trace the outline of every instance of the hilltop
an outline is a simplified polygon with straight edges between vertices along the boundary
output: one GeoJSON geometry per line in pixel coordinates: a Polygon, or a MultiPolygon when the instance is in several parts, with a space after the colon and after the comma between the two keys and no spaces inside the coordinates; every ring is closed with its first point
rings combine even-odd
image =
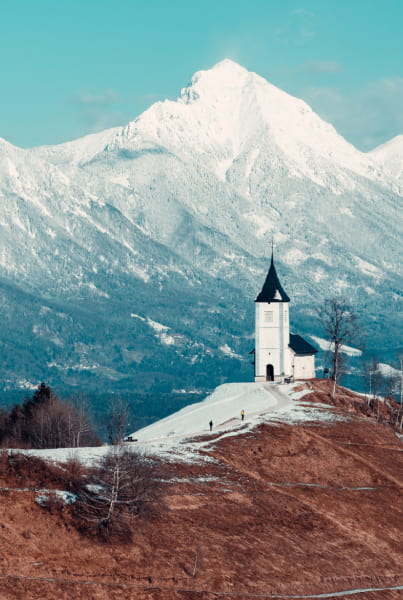
{"type": "MultiPolygon", "coordinates": [[[[131,544],[97,544],[73,530],[67,505],[63,512],[47,512],[34,501],[39,492],[20,489],[34,485],[34,475],[12,482],[3,480],[2,485],[20,490],[2,490],[1,569],[0,589],[7,600],[37,596],[44,600],[52,598],[118,599],[124,596],[147,600],[228,598],[317,597],[321,594],[361,600],[397,600],[403,589],[401,531],[402,444],[392,428],[357,410],[367,399],[340,388],[338,406],[328,405],[327,381],[314,381],[291,386],[271,386],[275,394],[258,384],[234,384],[223,386],[204,401],[136,433],[143,449],[161,458],[166,466],[161,482],[163,492],[148,522],[140,521],[131,544]],[[198,406],[204,424],[205,416],[214,414],[218,429],[210,433],[204,425],[197,433],[195,413],[198,406]],[[239,418],[240,405],[246,410],[244,423],[239,418]],[[194,431],[186,431],[186,424],[194,422],[194,431]]],[[[83,460],[90,461],[89,449],[83,450],[83,460]]]]}

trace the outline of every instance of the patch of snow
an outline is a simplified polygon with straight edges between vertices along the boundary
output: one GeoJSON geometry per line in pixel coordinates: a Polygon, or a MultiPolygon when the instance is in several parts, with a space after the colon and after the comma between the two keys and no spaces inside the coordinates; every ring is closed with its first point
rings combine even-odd
{"type": "Polygon", "coordinates": [[[146,284],[150,279],[150,277],[146,270],[143,269],[137,265],[136,265],[132,263],[128,263],[127,266],[127,270],[131,272],[140,279],[144,281],[146,284]]]}
{"type": "Polygon", "coordinates": [[[135,318],[136,318],[142,321],[146,321],[147,320],[143,317],[141,317],[141,316],[134,313],[132,313],[131,312],[130,317],[135,318]]]}
{"type": "Polygon", "coordinates": [[[378,371],[380,371],[382,375],[386,376],[387,377],[401,377],[402,375],[401,371],[387,364],[383,363],[378,363],[378,371]]]}
{"type": "Polygon", "coordinates": [[[169,327],[157,322],[152,320],[149,318],[147,318],[147,324],[155,331],[159,333],[168,331],[170,329],[169,327]]]}
{"type": "Polygon", "coordinates": [[[54,497],[62,502],[67,505],[74,503],[77,499],[77,496],[71,492],[66,491],[62,490],[44,490],[39,493],[35,499],[35,500],[39,505],[44,506],[48,502],[51,497],[54,497]]]}
{"type": "Polygon", "coordinates": [[[312,275],[312,277],[315,282],[319,282],[327,277],[327,274],[323,268],[317,268],[312,275]]]}
{"type": "Polygon", "coordinates": [[[29,456],[36,456],[44,460],[52,461],[58,463],[65,463],[73,458],[78,460],[87,466],[92,466],[96,464],[110,451],[111,447],[107,445],[92,447],[68,448],[18,450],[29,456]]]}
{"type": "Polygon", "coordinates": [[[92,493],[96,494],[100,494],[103,490],[102,486],[101,485],[93,484],[88,484],[84,487],[86,487],[86,489],[92,493]]]}
{"type": "Polygon", "coordinates": [[[128,180],[127,177],[121,176],[115,176],[110,178],[110,181],[119,185],[121,185],[125,187],[126,188],[130,188],[130,185],[128,180]]]}
{"type": "Polygon", "coordinates": [[[175,338],[172,336],[166,333],[161,333],[159,336],[160,341],[165,345],[169,346],[170,345],[175,345],[175,338]]]}
{"type": "MultiPolygon", "coordinates": [[[[311,335],[311,339],[319,346],[321,350],[328,351],[333,351],[334,347],[334,344],[329,342],[329,341],[319,337],[311,335]]],[[[340,349],[341,352],[349,356],[354,357],[358,357],[362,355],[362,351],[356,348],[345,345],[343,345],[340,349]]]]}
{"type": "Polygon", "coordinates": [[[56,232],[54,230],[50,228],[46,228],[46,233],[53,239],[57,238],[56,237],[56,232]]]}
{"type": "Polygon", "coordinates": [[[88,288],[92,291],[97,295],[101,297],[109,298],[110,296],[105,292],[96,287],[94,283],[90,282],[91,283],[86,284],[88,288]]]}
{"type": "Polygon", "coordinates": [[[226,180],[226,174],[234,159],[230,158],[229,159],[225,159],[220,161],[217,161],[215,169],[215,172],[217,176],[221,181],[225,182],[226,180]]]}
{"type": "Polygon", "coordinates": [[[332,422],[345,420],[345,417],[332,411],[332,407],[327,405],[322,405],[315,403],[305,403],[303,404],[294,404],[291,406],[277,411],[270,417],[270,421],[290,424],[295,425],[308,422],[325,422],[332,423],[332,422]]]}
{"type": "Polygon", "coordinates": [[[338,294],[339,293],[340,293],[348,287],[349,287],[349,284],[345,279],[337,278],[334,283],[334,287],[338,294]]]}
{"type": "Polygon", "coordinates": [[[31,390],[36,390],[39,384],[40,383],[34,383],[30,382],[27,380],[23,379],[19,379],[17,382],[17,387],[18,389],[31,390]]]}
{"type": "Polygon", "coordinates": [[[248,214],[243,215],[245,219],[251,223],[254,227],[254,231],[256,238],[260,239],[264,237],[266,233],[273,231],[274,226],[272,221],[267,216],[260,214],[250,213],[246,213],[248,214]]]}
{"type": "Polygon", "coordinates": [[[325,254],[321,252],[317,252],[313,254],[312,253],[312,258],[314,258],[323,262],[324,262],[330,266],[331,266],[332,263],[329,255],[325,255],[325,254]]]}
{"type": "Polygon", "coordinates": [[[191,389],[188,390],[184,389],[174,389],[173,388],[172,393],[183,394],[202,394],[203,392],[199,390],[191,388],[191,389]]]}
{"type": "Polygon", "coordinates": [[[341,215],[342,214],[351,217],[355,216],[354,215],[351,210],[350,208],[346,207],[340,207],[339,211],[341,215]]]}
{"type": "Polygon", "coordinates": [[[356,256],[354,260],[357,266],[364,274],[377,278],[379,278],[382,274],[379,268],[365,260],[361,259],[360,257],[356,256]]]}
{"type": "Polygon", "coordinates": [[[293,265],[293,266],[298,265],[309,258],[307,254],[296,248],[294,248],[285,253],[283,259],[286,264],[293,265]]]}
{"type": "Polygon", "coordinates": [[[232,358],[237,358],[235,359],[243,360],[243,357],[240,355],[236,353],[230,348],[228,344],[225,344],[221,346],[220,345],[219,349],[223,354],[232,358]]]}

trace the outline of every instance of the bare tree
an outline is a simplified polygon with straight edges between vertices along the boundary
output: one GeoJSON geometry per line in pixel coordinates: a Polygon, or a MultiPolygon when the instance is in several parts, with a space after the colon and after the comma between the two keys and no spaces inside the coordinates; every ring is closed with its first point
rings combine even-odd
{"type": "Polygon", "coordinates": [[[82,394],[77,394],[70,399],[69,404],[71,407],[71,434],[73,442],[71,446],[80,447],[80,445],[91,445],[100,443],[99,439],[94,430],[91,415],[91,409],[87,398],[82,394]]]}
{"type": "Polygon", "coordinates": [[[73,447],[80,444],[82,437],[88,445],[98,445],[100,441],[86,416],[84,405],[75,406],[70,402],[63,402],[45,383],[41,383],[32,398],[27,398],[22,405],[15,405],[8,414],[0,414],[0,444],[7,445],[40,448],[73,447]]]}
{"type": "Polygon", "coordinates": [[[394,388],[396,401],[398,405],[397,409],[395,411],[395,428],[401,431],[403,427],[403,350],[401,350],[397,353],[398,373],[394,379],[394,388]]]}
{"type": "Polygon", "coordinates": [[[94,533],[105,539],[113,537],[125,540],[130,539],[133,532],[136,518],[143,516],[155,497],[156,485],[155,467],[153,462],[140,453],[127,448],[120,443],[111,448],[108,454],[104,457],[86,486],[82,488],[75,506],[75,515],[80,524],[80,528],[87,533],[94,533]]]}
{"type": "Polygon", "coordinates": [[[129,404],[124,400],[120,398],[112,398],[109,403],[107,430],[108,436],[108,440],[110,444],[120,444],[127,432],[127,429],[130,423],[131,411],[129,404]]]}
{"type": "Polygon", "coordinates": [[[399,398],[400,408],[402,408],[403,406],[403,351],[399,351],[398,354],[399,369],[399,373],[400,377],[399,378],[399,387],[400,391],[399,394],[399,398]]]}
{"type": "Polygon", "coordinates": [[[335,398],[336,388],[341,369],[343,359],[342,355],[343,347],[350,344],[357,344],[359,337],[359,328],[357,316],[354,310],[345,298],[334,297],[325,300],[323,305],[318,310],[317,315],[326,337],[329,341],[329,349],[331,356],[332,367],[331,372],[331,378],[333,381],[331,396],[335,398]]]}

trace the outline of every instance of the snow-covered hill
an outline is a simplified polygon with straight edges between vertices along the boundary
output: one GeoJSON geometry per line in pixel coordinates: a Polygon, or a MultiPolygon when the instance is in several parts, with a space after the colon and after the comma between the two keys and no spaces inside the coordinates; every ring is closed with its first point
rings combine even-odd
{"type": "Polygon", "coordinates": [[[212,444],[225,437],[245,434],[264,422],[279,422],[297,424],[309,421],[334,421],[338,417],[331,411],[331,407],[295,402],[310,392],[309,388],[297,391],[295,384],[284,385],[257,383],[232,383],[221,385],[202,401],[187,406],[181,410],[133,433],[130,437],[146,452],[168,454],[179,456],[188,460],[197,459],[197,451],[212,444]]]}
{"type": "Polygon", "coordinates": [[[196,73],[177,101],[158,102],[125,127],[115,128],[61,145],[22,150],[0,140],[0,315],[4,326],[0,344],[0,371],[6,387],[29,386],[43,379],[57,386],[128,390],[135,388],[167,391],[172,388],[211,387],[234,376],[251,377],[249,354],[253,341],[253,301],[263,281],[268,266],[269,242],[274,234],[279,275],[292,301],[291,318],[295,332],[321,335],[312,311],[327,295],[342,294],[349,296],[366,323],[368,347],[385,357],[397,347],[401,321],[401,170],[377,150],[367,154],[358,151],[300,100],[289,95],[231,61],[225,59],[210,70],[196,73]]]}
{"type": "MultiPolygon", "coordinates": [[[[210,448],[223,438],[247,434],[262,423],[286,423],[296,425],[308,422],[334,422],[343,418],[335,413],[330,406],[314,403],[298,401],[311,391],[308,387],[303,388],[295,384],[253,383],[233,383],[221,385],[201,401],[189,405],[184,408],[133,433],[126,439],[129,448],[142,451],[147,455],[159,455],[167,457],[171,460],[178,459],[191,462],[200,460],[200,450],[210,448]],[[243,410],[244,419],[240,418],[243,410]],[[210,431],[210,420],[212,424],[210,431]]],[[[63,448],[26,451],[42,458],[61,462],[69,460],[72,454],[84,463],[91,465],[111,449],[109,445],[95,447],[81,448],[63,448]]]]}

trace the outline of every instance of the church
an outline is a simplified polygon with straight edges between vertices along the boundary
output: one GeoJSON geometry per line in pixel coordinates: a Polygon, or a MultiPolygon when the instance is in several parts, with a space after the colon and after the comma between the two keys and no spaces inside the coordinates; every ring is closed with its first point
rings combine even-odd
{"type": "Polygon", "coordinates": [[[290,333],[289,324],[289,305],[290,299],[282,287],[276,272],[272,251],[270,267],[262,289],[255,300],[255,347],[254,352],[255,382],[268,381],[281,381],[295,379],[311,379],[315,377],[315,359],[316,349],[299,335],[290,333]]]}

